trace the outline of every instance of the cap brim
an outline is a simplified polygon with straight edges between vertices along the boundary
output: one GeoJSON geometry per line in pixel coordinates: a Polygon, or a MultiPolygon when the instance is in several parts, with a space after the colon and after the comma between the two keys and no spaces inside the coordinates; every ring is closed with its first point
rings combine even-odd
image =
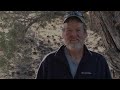
{"type": "Polygon", "coordinates": [[[81,22],[85,23],[84,19],[82,17],[78,17],[78,16],[73,15],[68,17],[67,16],[64,20],[64,24],[69,18],[74,17],[76,17],[81,20],[81,22]]]}

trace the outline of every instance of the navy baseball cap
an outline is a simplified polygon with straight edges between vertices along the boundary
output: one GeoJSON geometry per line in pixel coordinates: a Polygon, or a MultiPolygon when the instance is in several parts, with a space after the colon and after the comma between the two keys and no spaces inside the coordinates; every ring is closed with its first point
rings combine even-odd
{"type": "Polygon", "coordinates": [[[64,23],[71,17],[78,17],[76,18],[80,19],[80,21],[84,23],[85,24],[86,24],[82,13],[81,11],[71,11],[67,12],[64,16],[64,23]]]}

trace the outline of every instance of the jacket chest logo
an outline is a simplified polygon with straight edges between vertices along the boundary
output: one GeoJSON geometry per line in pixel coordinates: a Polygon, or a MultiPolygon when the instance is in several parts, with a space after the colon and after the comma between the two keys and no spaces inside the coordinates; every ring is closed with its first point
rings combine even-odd
{"type": "Polygon", "coordinates": [[[91,75],[93,73],[89,72],[81,72],[82,75],[91,75]]]}

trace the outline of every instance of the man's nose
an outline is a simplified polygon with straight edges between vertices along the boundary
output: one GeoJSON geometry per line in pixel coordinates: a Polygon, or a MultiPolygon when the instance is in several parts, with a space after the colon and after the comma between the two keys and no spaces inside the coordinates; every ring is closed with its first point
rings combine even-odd
{"type": "Polygon", "coordinates": [[[79,34],[78,33],[77,31],[72,31],[71,35],[75,37],[79,34]]]}

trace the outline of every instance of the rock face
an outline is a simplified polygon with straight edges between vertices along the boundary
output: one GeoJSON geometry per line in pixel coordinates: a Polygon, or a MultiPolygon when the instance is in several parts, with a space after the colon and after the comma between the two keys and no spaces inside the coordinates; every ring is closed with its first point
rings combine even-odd
{"type": "MultiPolygon", "coordinates": [[[[59,48],[62,44],[61,30],[62,24],[62,19],[58,18],[56,18],[50,23],[46,23],[48,24],[44,27],[40,26],[37,28],[37,31],[34,27],[36,26],[36,24],[32,25],[27,32],[24,38],[24,40],[20,39],[17,50],[14,52],[14,56],[9,62],[9,70],[7,70],[7,73],[2,72],[0,75],[0,78],[4,78],[21,79],[34,79],[36,77],[37,71],[39,67],[39,65],[44,56],[50,52],[55,50],[59,48]]],[[[103,43],[100,36],[96,33],[95,32],[88,29],[87,32],[88,32],[88,36],[86,40],[86,44],[89,49],[94,51],[100,53],[104,54],[105,49],[103,45],[103,43]]],[[[4,55],[5,54],[1,51],[0,50],[0,55],[4,55]]]]}

